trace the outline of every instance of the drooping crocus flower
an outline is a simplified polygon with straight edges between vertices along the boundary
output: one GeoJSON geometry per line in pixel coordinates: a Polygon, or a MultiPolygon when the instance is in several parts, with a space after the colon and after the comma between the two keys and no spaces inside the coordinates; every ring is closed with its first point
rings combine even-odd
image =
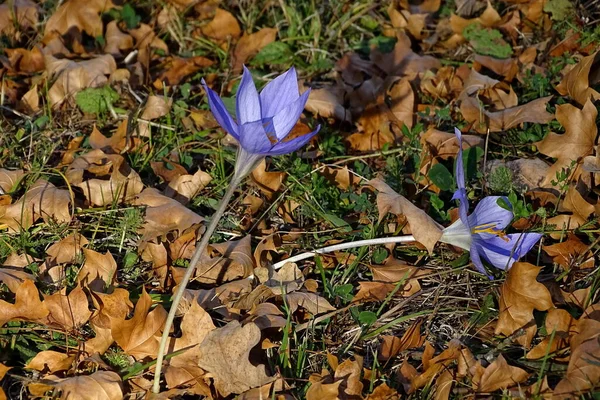
{"type": "Polygon", "coordinates": [[[460,130],[455,128],[459,148],[456,160],[456,177],[458,189],[452,199],[459,199],[459,218],[451,225],[444,229],[440,241],[451,244],[469,251],[471,260],[479,271],[491,278],[486,272],[482,262],[482,258],[497,268],[505,270],[510,268],[512,264],[526,254],[540,239],[542,235],[537,233],[504,234],[504,230],[513,219],[513,212],[498,205],[500,200],[510,207],[508,199],[503,196],[487,196],[480,201],[471,215],[467,215],[468,203],[465,181],[462,152],[462,138],[460,130]]]}
{"type": "Polygon", "coordinates": [[[240,143],[236,165],[236,175],[243,176],[250,172],[253,168],[263,157],[280,155],[293,152],[305,145],[319,130],[320,126],[308,134],[288,140],[287,137],[299,119],[309,96],[310,90],[305,91],[301,96],[299,92],[296,71],[292,68],[269,83],[265,87],[259,95],[252,79],[251,73],[244,66],[242,78],[236,97],[236,121],[231,117],[220,97],[203,82],[204,87],[208,95],[208,100],[211,110],[220,126],[240,143]]]}

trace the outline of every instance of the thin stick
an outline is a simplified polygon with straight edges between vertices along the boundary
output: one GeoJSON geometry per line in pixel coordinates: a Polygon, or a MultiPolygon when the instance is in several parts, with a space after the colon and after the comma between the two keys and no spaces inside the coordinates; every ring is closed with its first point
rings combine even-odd
{"type": "Polygon", "coordinates": [[[216,211],[213,215],[211,221],[197,246],[184,276],[173,299],[164,328],[157,356],[155,372],[152,390],[154,394],[160,392],[160,378],[164,356],[169,336],[169,332],[172,326],[178,306],[184,294],[187,285],[197,267],[201,257],[209,243],[209,241],[227,207],[228,204],[236,188],[241,181],[243,177],[236,174],[232,179],[223,198],[222,198],[216,211]]]}
{"type": "Polygon", "coordinates": [[[318,254],[324,254],[332,252],[351,248],[392,243],[403,243],[416,241],[413,235],[406,235],[405,236],[401,236],[382,238],[368,239],[345,243],[337,244],[294,256],[281,261],[273,265],[273,269],[278,269],[287,263],[301,261],[313,257],[318,254]]]}

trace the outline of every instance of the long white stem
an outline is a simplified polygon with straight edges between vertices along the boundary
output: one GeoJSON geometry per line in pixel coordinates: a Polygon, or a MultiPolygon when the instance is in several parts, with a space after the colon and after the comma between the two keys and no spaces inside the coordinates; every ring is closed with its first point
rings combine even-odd
{"type": "Polygon", "coordinates": [[[338,244],[321,248],[310,252],[300,254],[281,261],[273,265],[273,269],[278,269],[287,263],[301,261],[313,257],[318,254],[324,254],[346,249],[372,245],[376,245],[394,243],[402,243],[415,241],[414,235],[407,235],[403,236],[389,237],[362,240],[351,242],[338,244]]]}
{"type": "Polygon", "coordinates": [[[228,188],[224,196],[221,200],[209,224],[200,241],[196,242],[196,248],[189,265],[183,278],[179,285],[172,302],[170,309],[164,328],[158,352],[153,385],[152,389],[153,393],[159,393],[160,387],[160,377],[167,344],[170,337],[169,333],[175,317],[178,305],[183,297],[187,284],[195,271],[202,255],[207,247],[210,239],[217,226],[220,219],[224,213],[229,202],[236,188],[241,181],[243,177],[235,175],[230,183],[228,188]]]}

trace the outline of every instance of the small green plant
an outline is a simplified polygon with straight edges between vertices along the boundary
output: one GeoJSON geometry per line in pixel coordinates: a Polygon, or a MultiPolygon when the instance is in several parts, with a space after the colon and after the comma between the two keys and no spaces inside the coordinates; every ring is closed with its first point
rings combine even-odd
{"type": "Polygon", "coordinates": [[[501,32],[495,29],[485,28],[478,24],[469,24],[463,31],[463,35],[471,44],[476,52],[483,55],[487,55],[501,59],[510,57],[513,52],[509,44],[505,42],[501,33],[501,32]]]}
{"type": "Polygon", "coordinates": [[[491,171],[489,175],[488,182],[489,187],[492,193],[506,193],[508,189],[512,187],[513,176],[512,171],[508,168],[504,166],[499,166],[491,171]]]}
{"type": "Polygon", "coordinates": [[[108,85],[98,88],[87,88],[76,94],[75,98],[77,106],[85,113],[101,115],[108,111],[109,105],[112,106],[119,98],[118,93],[108,85]]]}

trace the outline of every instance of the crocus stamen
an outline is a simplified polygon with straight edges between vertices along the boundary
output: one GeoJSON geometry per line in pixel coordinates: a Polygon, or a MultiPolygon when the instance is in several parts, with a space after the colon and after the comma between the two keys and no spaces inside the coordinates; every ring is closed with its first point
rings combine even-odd
{"type": "Polygon", "coordinates": [[[505,234],[503,230],[501,230],[496,227],[496,223],[486,223],[488,224],[484,224],[477,226],[473,227],[471,230],[472,234],[476,234],[487,233],[498,236],[499,237],[506,242],[510,241],[506,234],[505,234]]]}

